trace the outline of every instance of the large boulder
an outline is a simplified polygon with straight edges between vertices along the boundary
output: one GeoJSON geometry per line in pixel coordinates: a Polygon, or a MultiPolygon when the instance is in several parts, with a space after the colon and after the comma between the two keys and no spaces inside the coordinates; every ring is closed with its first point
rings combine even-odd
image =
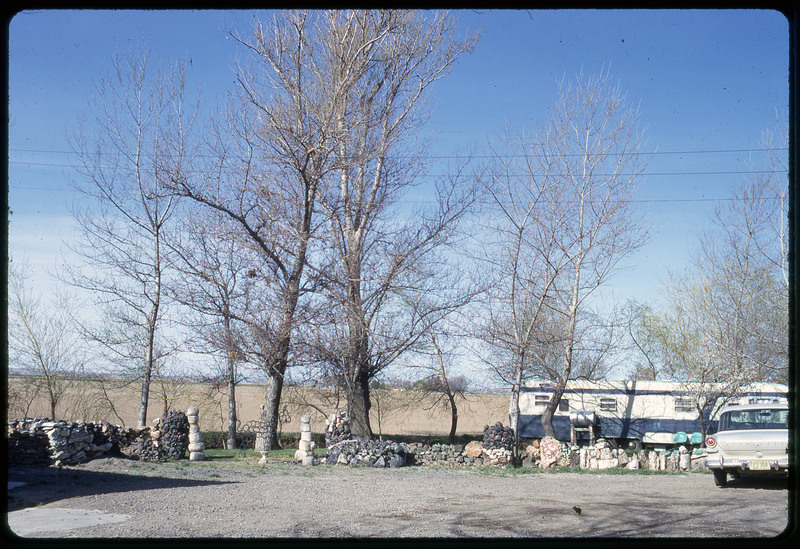
{"type": "Polygon", "coordinates": [[[468,456],[473,457],[481,457],[483,453],[483,443],[480,441],[472,441],[466,445],[464,450],[468,456]]]}
{"type": "Polygon", "coordinates": [[[542,468],[547,468],[559,462],[563,457],[563,453],[561,448],[561,444],[557,439],[548,436],[541,439],[540,446],[540,461],[539,466],[542,468]]]}

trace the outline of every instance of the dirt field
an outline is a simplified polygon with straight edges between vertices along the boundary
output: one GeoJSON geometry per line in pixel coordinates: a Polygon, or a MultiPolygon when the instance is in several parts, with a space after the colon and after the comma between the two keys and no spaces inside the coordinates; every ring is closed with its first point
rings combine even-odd
{"type": "Polygon", "coordinates": [[[37,537],[185,538],[414,537],[521,537],[569,538],[574,537],[672,538],[775,537],[787,529],[789,492],[785,479],[744,479],[730,481],[728,489],[715,488],[711,474],[691,473],[665,475],[560,473],[509,474],[497,469],[491,476],[474,470],[415,467],[382,470],[333,466],[304,467],[293,464],[271,463],[264,467],[248,464],[184,463],[152,464],[109,458],[59,470],[54,468],[32,468],[9,470],[8,481],[27,483],[9,492],[9,512],[35,506],[39,509],[95,510],[123,516],[118,523],[39,533],[37,537]]]}
{"type": "MultiPolygon", "coordinates": [[[[442,400],[434,396],[405,391],[380,390],[372,392],[371,426],[376,435],[447,435],[450,429],[450,412],[442,400]]],[[[117,425],[136,426],[141,387],[136,384],[119,387],[118,382],[108,381],[102,383],[80,380],[73,383],[62,398],[57,409],[60,419],[92,421],[105,420],[117,425]]],[[[225,391],[215,390],[208,384],[182,382],[153,385],[147,417],[151,419],[172,410],[185,410],[190,406],[197,406],[200,411],[200,424],[203,431],[219,431],[227,428],[227,395],[225,391]]],[[[337,401],[331,397],[331,390],[291,387],[284,387],[282,398],[281,428],[285,432],[299,432],[301,415],[311,414],[313,432],[324,431],[326,417],[336,409],[337,401]]],[[[458,400],[458,434],[482,435],[484,426],[499,421],[508,423],[508,395],[496,394],[468,394],[458,400]]],[[[8,418],[49,417],[49,405],[41,391],[35,397],[30,391],[30,379],[11,375],[8,380],[8,418]]],[[[241,385],[236,390],[237,412],[240,426],[259,418],[260,408],[264,401],[265,385],[241,385]]]]}

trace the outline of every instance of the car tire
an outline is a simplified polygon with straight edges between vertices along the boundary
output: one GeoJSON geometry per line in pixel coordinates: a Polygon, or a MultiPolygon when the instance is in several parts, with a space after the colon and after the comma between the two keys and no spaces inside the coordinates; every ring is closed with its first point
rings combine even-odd
{"type": "Polygon", "coordinates": [[[713,472],[715,485],[719,487],[723,488],[727,486],[727,472],[723,470],[714,470],[713,472]]]}

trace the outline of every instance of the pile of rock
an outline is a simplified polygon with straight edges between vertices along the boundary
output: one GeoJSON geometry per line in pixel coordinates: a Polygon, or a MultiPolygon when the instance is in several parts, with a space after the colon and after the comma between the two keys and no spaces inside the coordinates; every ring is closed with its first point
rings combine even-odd
{"type": "Polygon", "coordinates": [[[353,439],[336,443],[328,447],[323,463],[331,465],[337,464],[339,465],[364,466],[380,468],[388,467],[395,468],[411,463],[411,458],[407,445],[393,441],[353,439]]]}
{"type": "Polygon", "coordinates": [[[325,435],[325,446],[328,448],[335,444],[345,440],[351,440],[352,438],[349,418],[346,412],[342,411],[333,412],[326,420],[325,435]]]}
{"type": "Polygon", "coordinates": [[[132,459],[144,461],[160,461],[159,441],[151,439],[151,432],[149,428],[140,432],[140,435],[126,448],[121,448],[122,453],[132,459]]]}
{"type": "Polygon", "coordinates": [[[515,444],[515,435],[514,430],[510,427],[504,427],[502,422],[498,422],[492,426],[487,425],[484,427],[483,446],[484,463],[491,465],[505,465],[512,462],[513,451],[515,444]]]}
{"type": "Polygon", "coordinates": [[[189,442],[189,421],[183,412],[175,411],[171,411],[160,418],[153,420],[153,426],[150,432],[150,436],[154,446],[160,448],[162,457],[166,459],[184,459],[189,442]]]}

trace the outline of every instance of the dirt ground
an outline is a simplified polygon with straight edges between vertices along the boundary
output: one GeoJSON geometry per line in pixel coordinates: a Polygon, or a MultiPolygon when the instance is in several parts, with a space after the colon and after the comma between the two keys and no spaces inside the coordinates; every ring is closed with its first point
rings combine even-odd
{"type": "Polygon", "coordinates": [[[30,508],[88,510],[125,515],[120,522],[37,533],[36,538],[273,538],[458,537],[611,538],[707,538],[776,537],[789,527],[789,491],[786,479],[732,479],[726,489],[717,488],[710,473],[648,474],[553,473],[509,474],[500,470],[488,475],[475,470],[434,468],[415,466],[391,469],[332,466],[305,467],[289,463],[249,464],[187,463],[152,464],[108,458],[61,469],[43,467],[8,470],[9,483],[25,482],[8,493],[8,512],[30,508]]]}

